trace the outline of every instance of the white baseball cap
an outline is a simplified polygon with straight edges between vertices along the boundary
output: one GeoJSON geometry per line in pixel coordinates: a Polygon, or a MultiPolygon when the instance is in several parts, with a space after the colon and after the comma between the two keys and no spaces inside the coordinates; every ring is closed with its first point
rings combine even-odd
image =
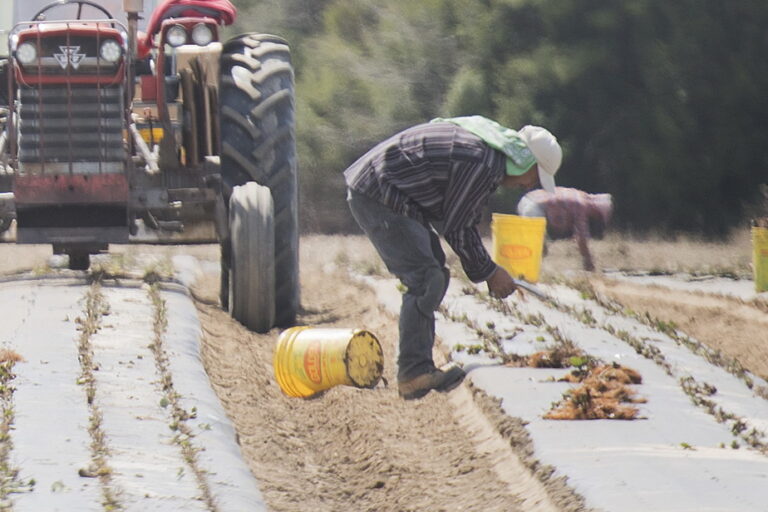
{"type": "Polygon", "coordinates": [[[557,140],[547,129],[537,126],[527,125],[518,131],[518,133],[533,154],[538,164],[538,168],[539,180],[543,189],[551,193],[555,191],[555,182],[554,177],[560,167],[562,160],[562,150],[557,140]]]}

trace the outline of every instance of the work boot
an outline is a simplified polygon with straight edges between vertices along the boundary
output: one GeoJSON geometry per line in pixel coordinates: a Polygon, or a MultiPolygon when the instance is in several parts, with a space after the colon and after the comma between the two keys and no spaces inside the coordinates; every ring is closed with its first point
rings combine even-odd
{"type": "Polygon", "coordinates": [[[463,380],[466,374],[459,366],[451,365],[442,369],[435,369],[406,381],[399,381],[398,386],[400,396],[406,400],[418,399],[424,396],[433,389],[442,392],[446,392],[451,390],[458,386],[463,380]]]}

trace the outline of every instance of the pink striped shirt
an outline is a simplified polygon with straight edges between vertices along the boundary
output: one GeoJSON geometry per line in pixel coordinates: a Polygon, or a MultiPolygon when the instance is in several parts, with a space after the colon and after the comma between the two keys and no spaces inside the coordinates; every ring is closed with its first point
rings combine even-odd
{"type": "MultiPolygon", "coordinates": [[[[594,268],[587,241],[590,237],[590,218],[601,219],[604,227],[608,224],[612,211],[612,197],[608,194],[590,194],[574,188],[556,187],[553,194],[540,189],[529,192],[522,198],[519,204],[519,210],[526,203],[535,205],[538,212],[546,217],[548,234],[553,239],[574,237],[577,241],[584,263],[584,267],[589,270],[594,268]]],[[[521,215],[530,215],[530,213],[520,211],[521,215]]]]}
{"type": "Polygon", "coordinates": [[[565,237],[574,236],[578,238],[583,237],[589,237],[589,225],[588,221],[591,203],[589,194],[578,189],[562,187],[556,187],[554,193],[549,193],[540,188],[527,193],[524,197],[538,205],[546,215],[548,232],[558,237],[565,237]]]}

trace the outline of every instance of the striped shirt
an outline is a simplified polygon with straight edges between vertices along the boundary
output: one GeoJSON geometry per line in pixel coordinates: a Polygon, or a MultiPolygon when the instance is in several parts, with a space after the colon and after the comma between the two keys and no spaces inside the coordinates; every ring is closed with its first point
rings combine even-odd
{"type": "Polygon", "coordinates": [[[499,185],[505,173],[505,155],[491,148],[475,135],[452,123],[428,123],[409,128],[380,143],[361,157],[344,172],[348,187],[389,207],[394,211],[424,223],[433,223],[460,259],[467,276],[474,282],[486,281],[497,268],[483,245],[477,227],[489,198],[499,185]]]}

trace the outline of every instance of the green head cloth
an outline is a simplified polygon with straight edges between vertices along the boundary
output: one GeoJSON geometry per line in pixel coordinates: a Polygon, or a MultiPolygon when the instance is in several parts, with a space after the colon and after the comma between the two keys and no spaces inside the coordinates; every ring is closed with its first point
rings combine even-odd
{"type": "Polygon", "coordinates": [[[506,165],[506,174],[512,176],[519,176],[526,173],[536,162],[535,157],[517,131],[503,126],[494,121],[479,115],[462,117],[434,119],[430,122],[447,122],[455,124],[476,135],[491,147],[502,152],[507,156],[506,165]]]}

